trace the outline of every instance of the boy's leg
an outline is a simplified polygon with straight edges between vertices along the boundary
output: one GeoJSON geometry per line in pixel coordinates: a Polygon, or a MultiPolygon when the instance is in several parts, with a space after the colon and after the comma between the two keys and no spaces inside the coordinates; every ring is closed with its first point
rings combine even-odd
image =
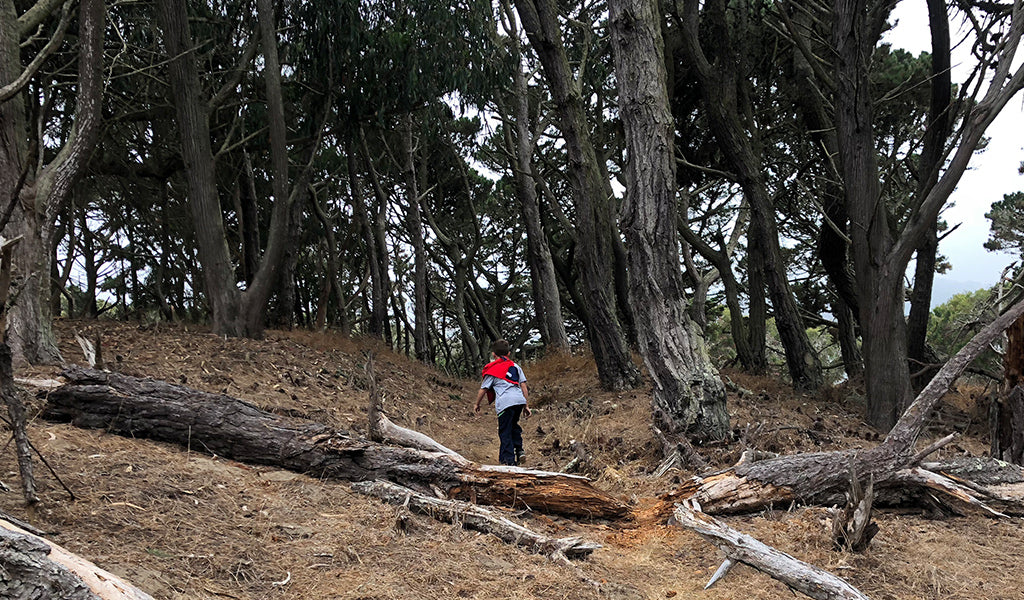
{"type": "Polygon", "coordinates": [[[514,410],[519,407],[509,407],[498,414],[498,431],[500,443],[499,450],[499,464],[515,466],[516,462],[515,447],[513,439],[513,429],[518,418],[519,411],[514,410]]]}
{"type": "Polygon", "coordinates": [[[511,407],[516,409],[512,431],[512,438],[515,464],[519,465],[522,457],[524,453],[523,448],[522,429],[519,423],[519,420],[523,410],[523,405],[517,405],[519,406],[511,407]]]}

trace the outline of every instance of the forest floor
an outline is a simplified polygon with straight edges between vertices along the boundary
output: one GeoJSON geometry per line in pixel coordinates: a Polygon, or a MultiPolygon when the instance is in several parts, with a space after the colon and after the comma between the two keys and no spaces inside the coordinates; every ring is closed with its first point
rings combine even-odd
{"type": "MultiPolygon", "coordinates": [[[[528,527],[557,536],[579,535],[604,545],[589,558],[574,562],[584,576],[601,583],[600,591],[582,581],[577,571],[482,534],[420,516],[353,492],[347,484],[221,459],[198,447],[184,448],[32,419],[29,437],[78,498],[73,501],[42,465],[35,467],[42,501],[30,509],[24,505],[12,446],[0,452],[0,479],[13,491],[0,494],[0,509],[54,534],[49,539],[138,585],[158,599],[271,599],[626,598],[778,599],[795,597],[785,586],[741,564],[707,592],[701,589],[723,559],[719,551],[696,535],[664,523],[577,521],[521,511],[508,515],[528,527]]],[[[492,413],[472,414],[477,381],[454,379],[385,349],[381,344],[319,333],[271,331],[264,340],[225,339],[193,326],[61,321],[56,326],[67,363],[84,363],[71,331],[102,334],[104,355],[112,370],[240,397],[270,411],[307,418],[355,432],[365,432],[367,403],[365,352],[374,351],[377,378],[385,393],[385,410],[397,424],[420,430],[477,462],[496,463],[496,421],[492,413]]],[[[1024,537],[1021,520],[947,516],[923,508],[880,512],[876,518],[881,530],[865,553],[832,551],[827,509],[782,506],[756,514],[725,518],[730,525],[796,557],[841,576],[874,600],[1024,598],[1018,560],[1024,537]]],[[[649,388],[621,394],[601,391],[590,359],[580,355],[524,363],[536,413],[524,423],[526,467],[558,470],[574,457],[574,442],[585,444],[592,457],[583,470],[599,487],[641,506],[690,474],[674,472],[655,480],[658,446],[649,428],[649,388]]],[[[796,394],[780,381],[726,372],[722,375],[753,395],[729,393],[729,409],[735,433],[756,448],[780,453],[873,446],[880,435],[862,423],[863,400],[853,388],[834,388],[813,396],[796,394]]],[[[965,433],[943,453],[981,455],[986,449],[984,413],[968,389],[948,394],[943,410],[934,418],[928,434],[965,433]]],[[[699,449],[716,466],[729,466],[739,457],[739,442],[699,449]]],[[[18,370],[23,377],[56,377],[57,367],[18,370]]],[[[32,415],[38,414],[44,399],[31,399],[32,415]]]]}

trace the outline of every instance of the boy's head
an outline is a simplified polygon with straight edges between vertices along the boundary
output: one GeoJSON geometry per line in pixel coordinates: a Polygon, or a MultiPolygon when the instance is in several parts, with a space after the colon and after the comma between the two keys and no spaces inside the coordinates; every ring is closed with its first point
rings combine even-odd
{"type": "Polygon", "coordinates": [[[510,352],[510,345],[507,340],[502,339],[498,339],[492,343],[491,348],[491,352],[495,355],[500,357],[504,356],[508,356],[510,352]]]}

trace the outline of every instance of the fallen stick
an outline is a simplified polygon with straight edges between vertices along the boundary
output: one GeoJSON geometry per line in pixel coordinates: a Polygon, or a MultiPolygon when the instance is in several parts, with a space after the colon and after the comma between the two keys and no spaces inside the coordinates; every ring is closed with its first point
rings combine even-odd
{"type": "Polygon", "coordinates": [[[457,523],[472,529],[489,533],[508,543],[521,546],[533,552],[551,557],[555,559],[585,557],[602,545],[577,537],[553,538],[540,534],[496,514],[492,511],[470,503],[432,497],[393,483],[380,480],[354,483],[351,488],[359,493],[376,497],[391,504],[407,506],[410,510],[448,522],[457,523]]]}
{"type": "Polygon", "coordinates": [[[729,562],[740,562],[748,565],[787,585],[791,588],[817,600],[868,600],[867,596],[840,578],[806,563],[731,528],[720,521],[700,511],[695,502],[688,501],[677,506],[674,514],[675,524],[694,531],[726,553],[726,561],[709,583],[708,587],[724,576],[730,567],[729,562]]]}

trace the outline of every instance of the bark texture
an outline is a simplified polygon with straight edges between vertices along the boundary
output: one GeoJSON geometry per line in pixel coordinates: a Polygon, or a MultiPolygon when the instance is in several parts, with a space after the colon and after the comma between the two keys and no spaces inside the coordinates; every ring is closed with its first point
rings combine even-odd
{"type": "Polygon", "coordinates": [[[26,531],[5,520],[0,521],[0,597],[21,600],[153,600],[151,596],[114,575],[79,557],[70,553],[60,546],[26,531]]]}
{"type": "MultiPolygon", "coordinates": [[[[23,98],[20,94],[9,101],[0,104],[0,202],[4,207],[16,195],[20,198],[21,209],[14,212],[7,237],[22,235],[23,239],[15,251],[16,275],[14,281],[17,299],[8,316],[9,343],[17,363],[58,364],[61,360],[53,332],[50,275],[52,268],[52,249],[55,222],[84,170],[99,134],[102,103],[102,77],[105,12],[102,0],[84,0],[79,11],[79,41],[78,74],[73,126],[66,141],[52,161],[34,175],[29,174],[26,127],[23,98]],[[26,185],[18,189],[18,180],[26,181],[26,185]]],[[[14,21],[8,21],[15,8],[4,2],[0,10],[0,49],[0,88],[11,82],[10,76],[21,72],[17,31],[14,21]]]]}
{"type": "Polygon", "coordinates": [[[725,437],[729,430],[725,388],[712,364],[701,332],[688,313],[679,261],[673,137],[674,131],[667,90],[663,43],[655,2],[648,0],[619,0],[609,3],[620,112],[625,130],[628,157],[626,198],[622,208],[621,226],[627,242],[631,304],[640,326],[637,331],[640,350],[654,383],[653,408],[678,429],[711,440],[725,437]]]}
{"type": "Polygon", "coordinates": [[[64,371],[64,377],[71,382],[50,393],[44,418],[133,437],[203,447],[212,453],[239,461],[272,465],[312,476],[357,481],[384,479],[430,493],[436,486],[450,498],[587,517],[612,518],[626,514],[626,505],[590,485],[586,478],[507,467],[464,465],[447,454],[384,445],[360,439],[318,423],[267,413],[242,400],[157,381],[77,368],[64,371]]]}

